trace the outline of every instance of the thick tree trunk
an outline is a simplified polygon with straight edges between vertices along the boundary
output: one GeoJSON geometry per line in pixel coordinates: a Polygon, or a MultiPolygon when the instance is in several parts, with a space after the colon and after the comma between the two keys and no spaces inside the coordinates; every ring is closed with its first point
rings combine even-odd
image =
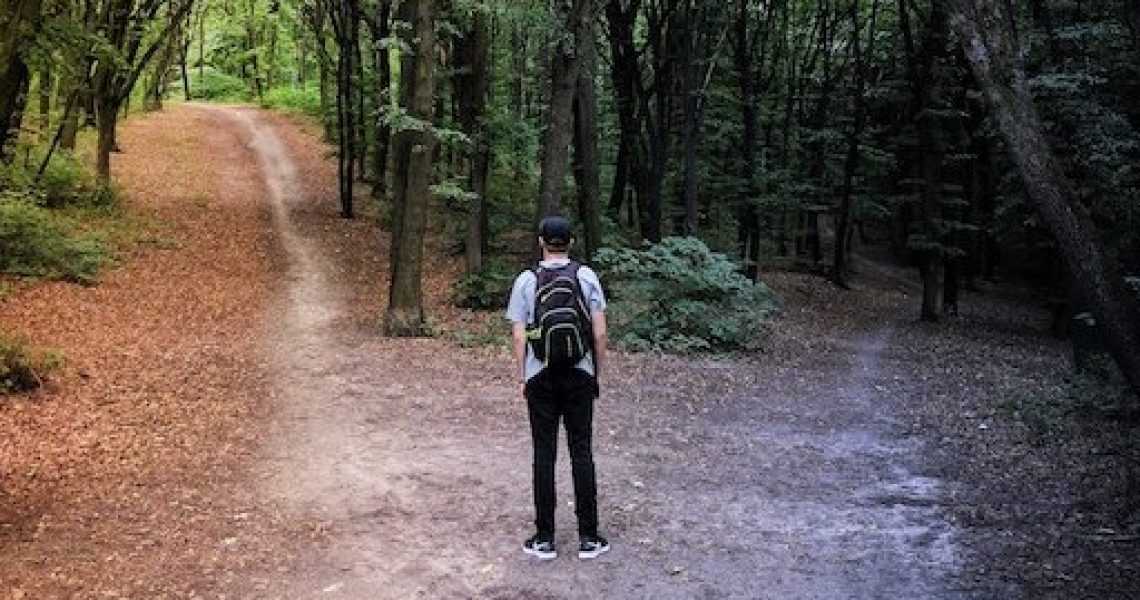
{"type": "Polygon", "coordinates": [[[118,119],[119,104],[111,99],[105,99],[97,104],[96,116],[97,126],[96,171],[99,178],[104,181],[109,181],[111,172],[110,155],[115,149],[116,128],[118,119]]]}
{"type": "Polygon", "coordinates": [[[560,38],[552,53],[551,64],[551,94],[544,127],[538,205],[539,217],[562,212],[562,195],[569,158],[569,149],[572,138],[572,111],[581,59],[581,49],[587,36],[593,36],[593,0],[575,0],[565,18],[565,28],[573,35],[560,38]]]}
{"type": "Polygon", "coordinates": [[[597,52],[595,37],[591,34],[583,39],[580,53],[581,61],[574,102],[575,127],[574,134],[575,160],[575,174],[577,185],[579,219],[583,227],[584,249],[583,258],[590,259],[600,246],[600,215],[598,210],[600,182],[599,172],[597,96],[596,88],[597,52]]]}
{"type": "Polygon", "coordinates": [[[1074,284],[1075,291],[1093,314],[1109,349],[1133,390],[1140,393],[1140,308],[1126,290],[1122,279],[1106,259],[1086,210],[1074,200],[1071,185],[1066,179],[1053,154],[1034,105],[1020,57],[1017,41],[1012,34],[1008,4],[973,0],[955,0],[953,21],[974,75],[980,84],[1027,192],[1043,221],[1056,238],[1058,251],[1074,284]]]}
{"type": "Polygon", "coordinates": [[[415,336],[424,334],[421,278],[423,245],[428,205],[430,201],[435,137],[430,125],[434,117],[434,74],[435,52],[434,0],[417,0],[401,6],[401,18],[412,26],[405,39],[413,53],[403,58],[402,98],[410,117],[424,121],[428,126],[400,132],[399,136],[407,138],[399,144],[399,151],[404,154],[407,171],[401,212],[398,229],[393,232],[393,265],[388,310],[385,322],[386,333],[395,336],[415,336]]]}
{"type": "Polygon", "coordinates": [[[609,27],[610,52],[612,65],[611,76],[618,116],[619,136],[614,178],[607,211],[615,221],[619,220],[622,205],[626,200],[630,183],[635,191],[635,199],[644,196],[644,180],[640,148],[641,144],[641,125],[638,119],[637,108],[640,102],[637,93],[641,77],[634,35],[634,27],[641,0],[632,0],[627,4],[621,0],[610,0],[605,8],[609,27]]]}
{"type": "Polygon", "coordinates": [[[648,17],[647,43],[654,73],[652,97],[642,95],[641,113],[647,124],[647,165],[645,169],[645,193],[638,198],[639,225],[642,238],[653,243],[661,242],[663,235],[663,186],[669,166],[670,150],[673,134],[673,118],[676,66],[676,48],[677,38],[683,26],[672,12],[672,8],[658,7],[648,17]]]}
{"type": "Polygon", "coordinates": [[[490,90],[490,57],[491,43],[489,22],[486,14],[478,11],[474,16],[470,29],[455,41],[456,65],[454,80],[454,91],[459,122],[462,129],[473,141],[467,157],[468,187],[473,197],[468,206],[465,244],[466,266],[468,273],[481,269],[488,247],[488,213],[486,203],[491,147],[485,120],[490,90]]]}

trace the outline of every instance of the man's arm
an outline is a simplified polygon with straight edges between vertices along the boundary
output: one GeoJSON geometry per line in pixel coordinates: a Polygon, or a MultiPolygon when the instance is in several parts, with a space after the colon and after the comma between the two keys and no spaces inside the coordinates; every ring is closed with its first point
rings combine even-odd
{"type": "Polygon", "coordinates": [[[604,311],[595,311],[591,313],[591,321],[594,343],[593,354],[594,352],[594,362],[595,378],[600,380],[602,365],[607,361],[607,325],[604,311]]]}
{"type": "Polygon", "coordinates": [[[516,367],[516,372],[520,388],[525,385],[526,379],[525,368],[525,364],[527,348],[527,339],[526,324],[522,322],[512,322],[511,326],[512,340],[512,344],[516,367]]]}

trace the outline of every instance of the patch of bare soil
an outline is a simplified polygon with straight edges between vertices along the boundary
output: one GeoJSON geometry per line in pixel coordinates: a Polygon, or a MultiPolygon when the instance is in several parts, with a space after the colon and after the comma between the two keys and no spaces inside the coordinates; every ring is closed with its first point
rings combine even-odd
{"type": "Polygon", "coordinates": [[[346,222],[337,216],[335,170],[313,130],[286,117],[249,109],[185,106],[129,122],[117,165],[132,208],[165,223],[163,248],[142,251],[95,289],[35,285],[3,300],[3,324],[67,352],[77,368],[52,390],[0,406],[0,470],[8,508],[0,517],[0,585],[25,597],[91,596],[293,598],[525,597],[714,598],[1132,598],[1139,588],[1125,492],[1109,437],[1082,430],[1052,432],[1044,441],[1003,405],[1018,391],[1057,391],[1067,364],[1061,345],[1047,337],[1046,316],[995,294],[965,296],[961,316],[936,325],[918,324],[913,273],[866,263],[855,291],[843,292],[807,275],[773,274],[767,279],[787,300],[769,352],[757,357],[713,359],[617,354],[603,382],[595,424],[602,527],[614,550],[593,562],[576,559],[568,461],[559,466],[558,560],[538,564],[522,554],[519,544],[531,532],[530,447],[525,405],[515,394],[503,318],[449,308],[446,299],[461,262],[432,245],[424,282],[429,312],[445,329],[498,330],[500,343],[467,348],[454,339],[390,340],[379,334],[386,294],[387,240],[373,217],[346,222]]]}

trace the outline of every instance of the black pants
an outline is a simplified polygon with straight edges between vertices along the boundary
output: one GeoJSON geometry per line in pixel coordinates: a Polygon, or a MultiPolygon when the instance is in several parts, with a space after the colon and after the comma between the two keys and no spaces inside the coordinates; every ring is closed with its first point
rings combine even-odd
{"type": "Polygon", "coordinates": [[[559,420],[563,418],[571,459],[579,537],[596,537],[598,527],[595,468],[592,453],[592,427],[593,405],[596,394],[595,382],[589,374],[577,369],[554,371],[547,369],[531,379],[524,388],[528,404],[534,452],[533,476],[537,534],[552,539],[555,528],[555,473],[559,420]]]}

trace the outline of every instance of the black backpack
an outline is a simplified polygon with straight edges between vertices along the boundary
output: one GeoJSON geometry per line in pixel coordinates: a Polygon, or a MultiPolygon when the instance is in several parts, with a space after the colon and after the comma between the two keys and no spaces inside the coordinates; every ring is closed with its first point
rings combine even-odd
{"type": "Polygon", "coordinates": [[[532,270],[536,277],[536,289],[533,324],[528,335],[535,356],[548,367],[573,367],[586,356],[593,346],[592,325],[586,302],[578,277],[579,263],[572,261],[566,265],[550,268],[540,266],[532,270]]]}

